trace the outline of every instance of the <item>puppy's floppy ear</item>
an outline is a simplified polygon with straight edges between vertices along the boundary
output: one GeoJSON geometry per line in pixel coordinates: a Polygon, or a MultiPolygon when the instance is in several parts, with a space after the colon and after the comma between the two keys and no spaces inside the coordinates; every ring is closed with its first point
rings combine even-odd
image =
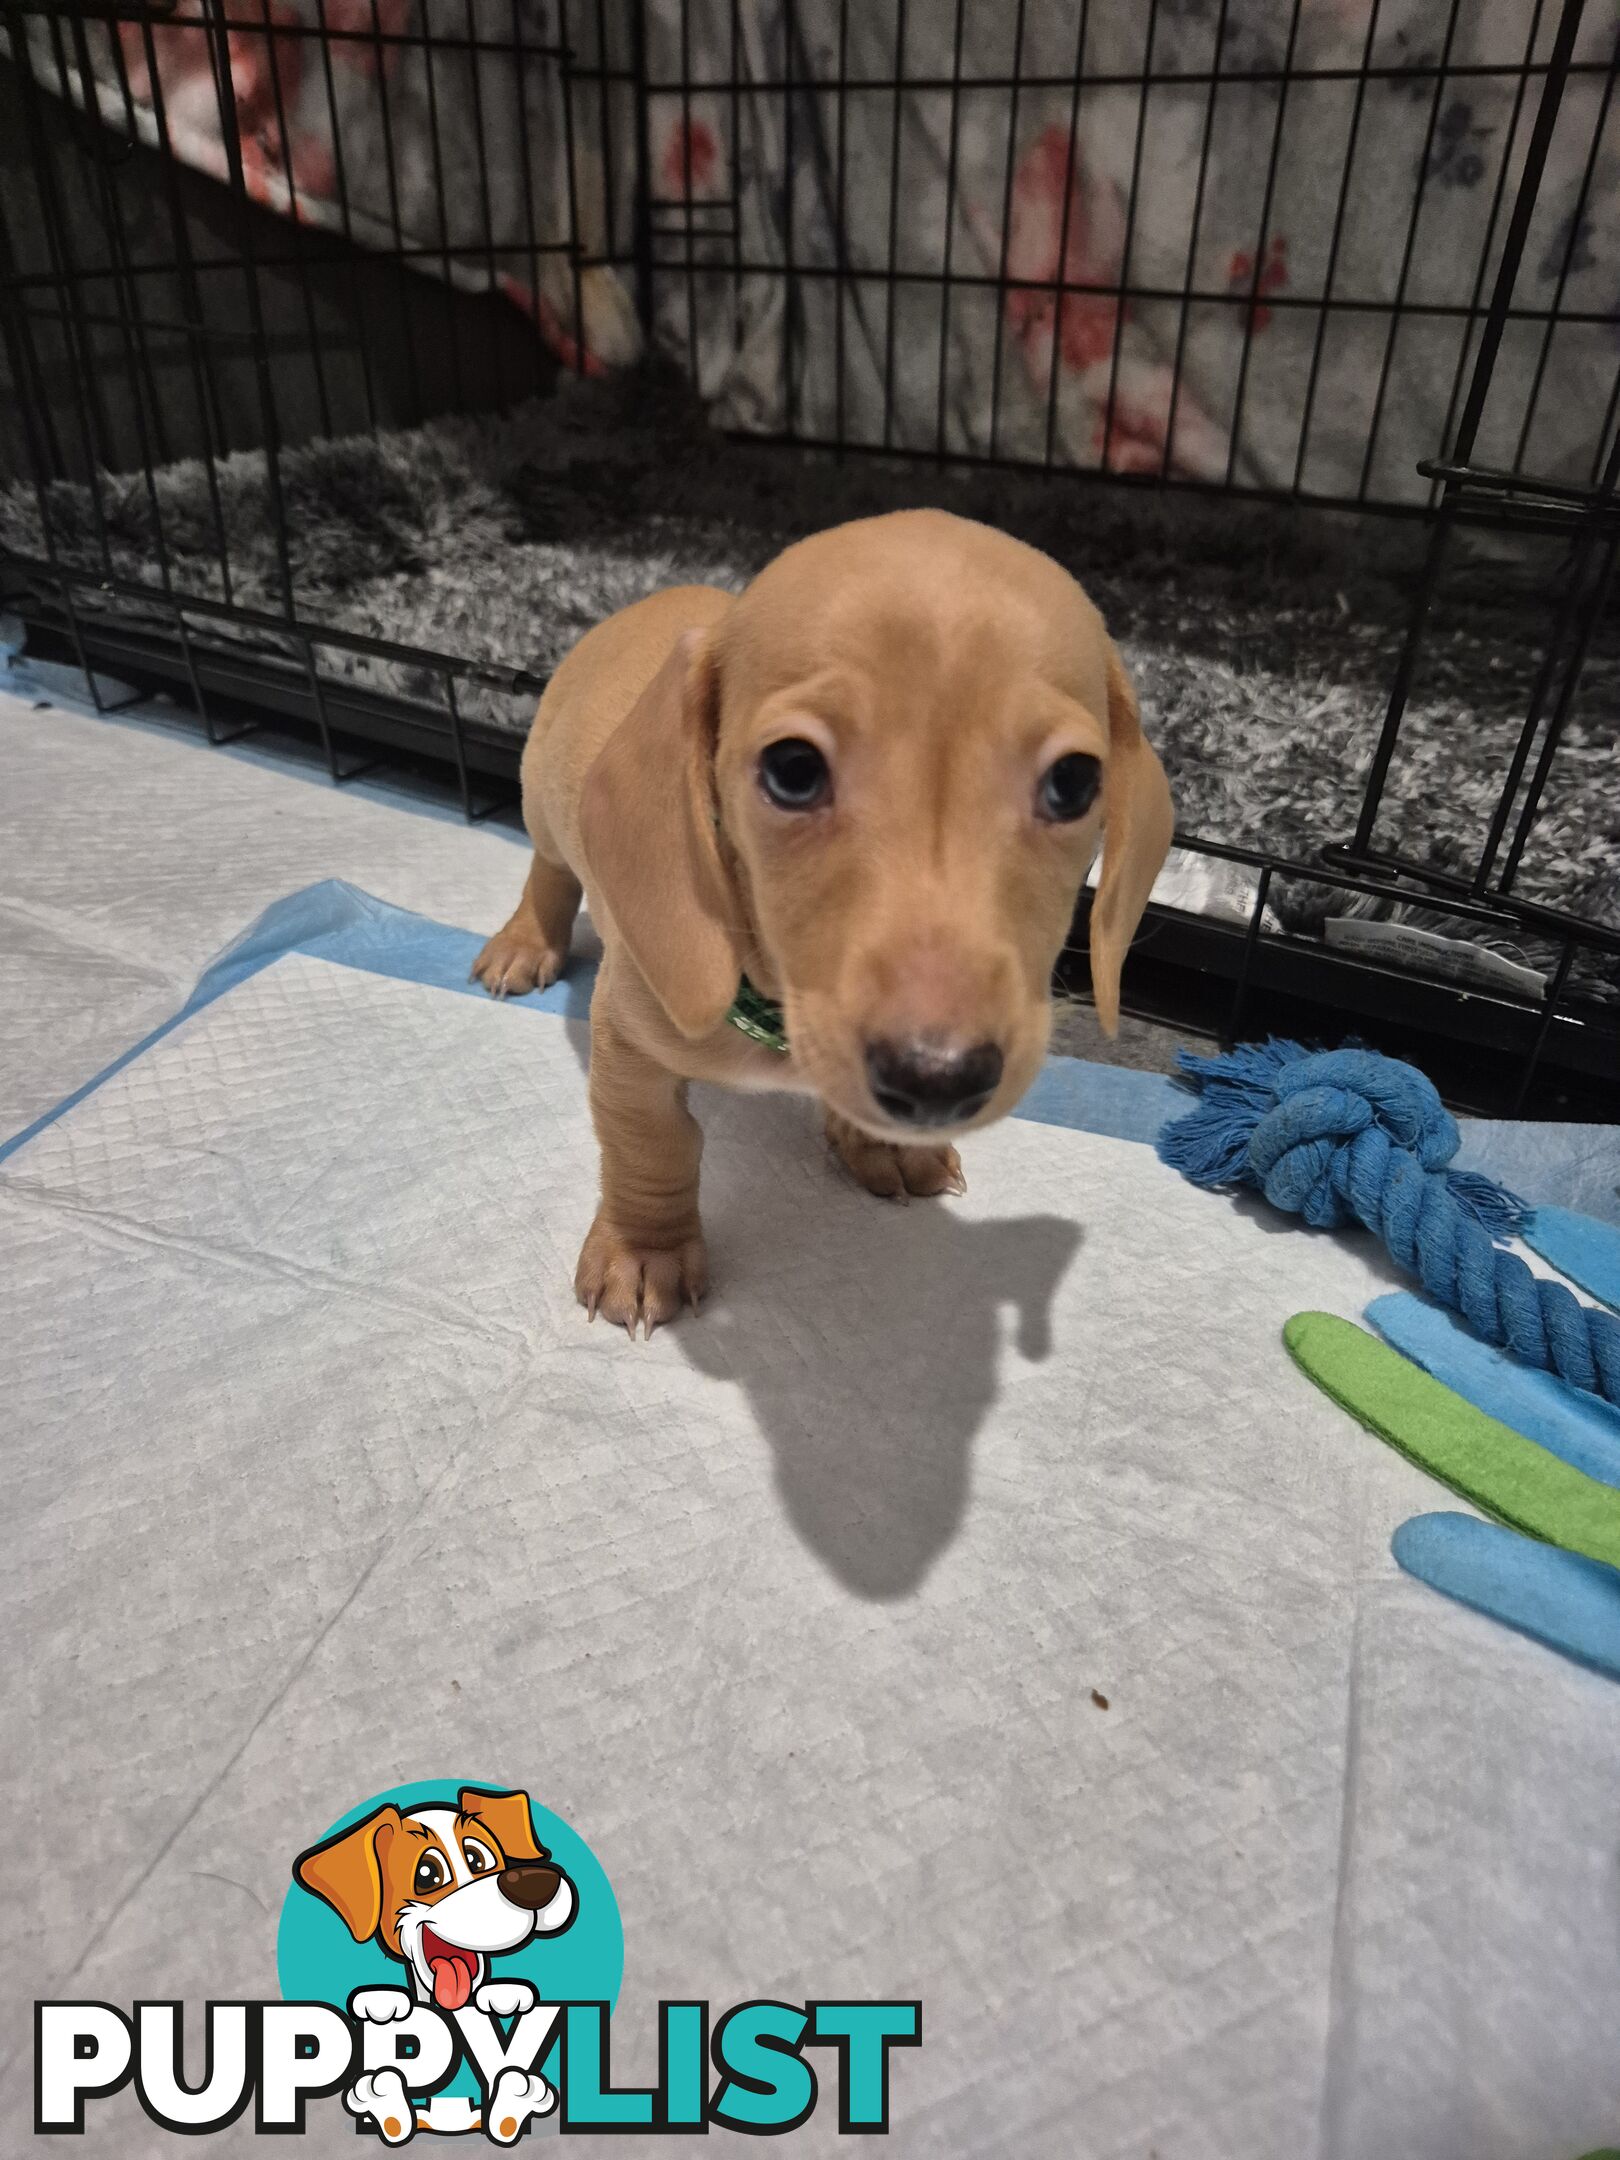
{"type": "Polygon", "coordinates": [[[460,1812],[483,1823],[493,1835],[507,1861],[539,1861],[548,1858],[546,1850],[535,1840],[528,1796],[522,1792],[489,1792],[464,1788],[457,1799],[460,1812]]]}
{"type": "Polygon", "coordinates": [[[632,957],[677,1029],[693,1040],[719,1025],[736,996],[741,973],[736,897],[720,857],[715,818],[712,771],[718,717],[717,666],[705,632],[683,633],[663,666],[598,754],[586,778],[579,809],[588,871],[632,957]]]}
{"type": "Polygon", "coordinates": [[[390,1804],[333,1838],[301,1854],[293,1864],[294,1880],[329,1904],[344,1921],[355,1941],[364,1942],[377,1933],[383,1915],[382,1867],[394,1836],[403,1822],[398,1808],[390,1804]]]}
{"type": "Polygon", "coordinates": [[[1112,642],[1107,647],[1109,752],[1104,773],[1102,866],[1090,917],[1090,957],[1095,1007],[1105,1030],[1111,1037],[1118,1031],[1121,967],[1173,837],[1174,813],[1168,784],[1158,757],[1142,735],[1136,697],[1112,642]]]}

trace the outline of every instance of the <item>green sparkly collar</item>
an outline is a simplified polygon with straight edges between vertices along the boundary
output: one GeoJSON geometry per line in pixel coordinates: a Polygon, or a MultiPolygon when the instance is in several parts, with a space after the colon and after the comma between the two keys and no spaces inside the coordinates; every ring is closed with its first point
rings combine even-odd
{"type": "Polygon", "coordinates": [[[781,1005],[757,990],[745,976],[741,979],[737,995],[726,1016],[727,1023],[766,1049],[785,1055],[789,1050],[781,1005]]]}

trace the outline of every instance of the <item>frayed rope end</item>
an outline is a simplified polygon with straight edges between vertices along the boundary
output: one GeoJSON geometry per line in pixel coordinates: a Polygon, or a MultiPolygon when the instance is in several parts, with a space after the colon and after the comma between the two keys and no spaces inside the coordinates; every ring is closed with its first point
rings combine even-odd
{"type": "Polygon", "coordinates": [[[1204,1189],[1260,1183],[1248,1170],[1248,1146],[1258,1121],[1277,1104],[1277,1077],[1291,1064],[1313,1053],[1303,1045],[1274,1038],[1208,1057],[1181,1051],[1177,1061],[1186,1082],[1202,1097],[1197,1107],[1162,1130],[1155,1144],[1160,1160],[1204,1189]]]}
{"type": "Polygon", "coordinates": [[[1247,1173],[1248,1150],[1255,1123],[1255,1114],[1234,1113],[1229,1107],[1207,1102],[1161,1131],[1155,1143],[1160,1160],[1198,1186],[1209,1189],[1250,1183],[1247,1173]]]}
{"type": "Polygon", "coordinates": [[[1447,1188],[1462,1210],[1483,1227],[1493,1238],[1513,1235],[1523,1228],[1531,1210],[1530,1205],[1514,1193],[1479,1173],[1464,1170],[1446,1172],[1447,1188]]]}

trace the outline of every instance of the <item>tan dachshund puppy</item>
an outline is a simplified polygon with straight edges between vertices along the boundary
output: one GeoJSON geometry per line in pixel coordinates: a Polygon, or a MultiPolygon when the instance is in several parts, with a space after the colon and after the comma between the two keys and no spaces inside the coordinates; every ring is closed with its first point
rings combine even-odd
{"type": "Polygon", "coordinates": [[[1040,552],[992,529],[939,512],[918,510],[849,523],[789,547],[737,598],[706,586],[669,589],[621,611],[579,641],[544,692],[522,762],[523,811],[535,852],[520,906],[480,954],[472,972],[497,997],[550,984],[564,967],[582,886],[605,949],[591,1014],[590,1102],[602,1156],[601,1201],[575,1273],[580,1301],[636,1334],[697,1305],[708,1283],[698,1206],[700,1132],[685,1103],[691,1079],[819,1096],[831,1145],[861,1184],[884,1197],[962,1189],[953,1137],[1005,1115],[1038,1073],[1049,1039],[1051,974],[1098,843],[1104,852],[1089,934],[1096,1007],[1107,1030],[1117,1027],[1120,967],[1173,834],[1170,794],[1104,622],[1073,578],[1040,552]],[[788,1051],[765,1047],[728,1021],[743,980],[783,1007],[788,1051]]]}

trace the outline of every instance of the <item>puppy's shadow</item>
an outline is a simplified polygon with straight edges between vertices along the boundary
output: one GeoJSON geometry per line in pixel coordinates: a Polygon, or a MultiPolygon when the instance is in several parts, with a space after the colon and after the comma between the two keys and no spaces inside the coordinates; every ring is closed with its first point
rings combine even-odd
{"type": "MultiPolygon", "coordinates": [[[[949,1201],[884,1202],[857,1190],[819,1146],[809,1106],[788,1098],[745,1098],[704,1089],[693,1104],[712,1143],[729,1134],[744,1143],[740,1155],[714,1144],[706,1158],[701,1206],[719,1293],[696,1319],[684,1317],[672,1333],[698,1372],[742,1388],[774,1453],[778,1488],[795,1532],[849,1590],[872,1600],[897,1600],[918,1588],[963,1521],[970,1493],[972,1445],[999,1393],[1003,1359],[1044,1360],[1051,1352],[1054,1297],[1083,1240],[1079,1225],[1049,1214],[989,1222],[964,1219],[949,1201]],[[1014,1341],[1005,1341],[1007,1312],[1015,1319],[1014,1341]]],[[[600,943],[582,918],[565,989],[569,1047],[589,1071],[588,1013],[600,943]]]]}
{"type": "Polygon", "coordinates": [[[703,1374],[741,1387],[774,1453],[776,1479],[788,1519],[808,1547],[855,1595],[874,1600],[900,1599],[917,1589],[962,1524],[970,1497],[973,1444],[999,1394],[1004,1360],[1044,1360],[1051,1352],[1054,1296],[1082,1241],[1079,1225],[1049,1214],[989,1222],[966,1220],[944,1202],[887,1203],[834,1186],[794,1208],[783,1192],[710,1193],[707,1208],[711,1255],[722,1287],[701,1317],[674,1330],[684,1355],[703,1374]]]}

